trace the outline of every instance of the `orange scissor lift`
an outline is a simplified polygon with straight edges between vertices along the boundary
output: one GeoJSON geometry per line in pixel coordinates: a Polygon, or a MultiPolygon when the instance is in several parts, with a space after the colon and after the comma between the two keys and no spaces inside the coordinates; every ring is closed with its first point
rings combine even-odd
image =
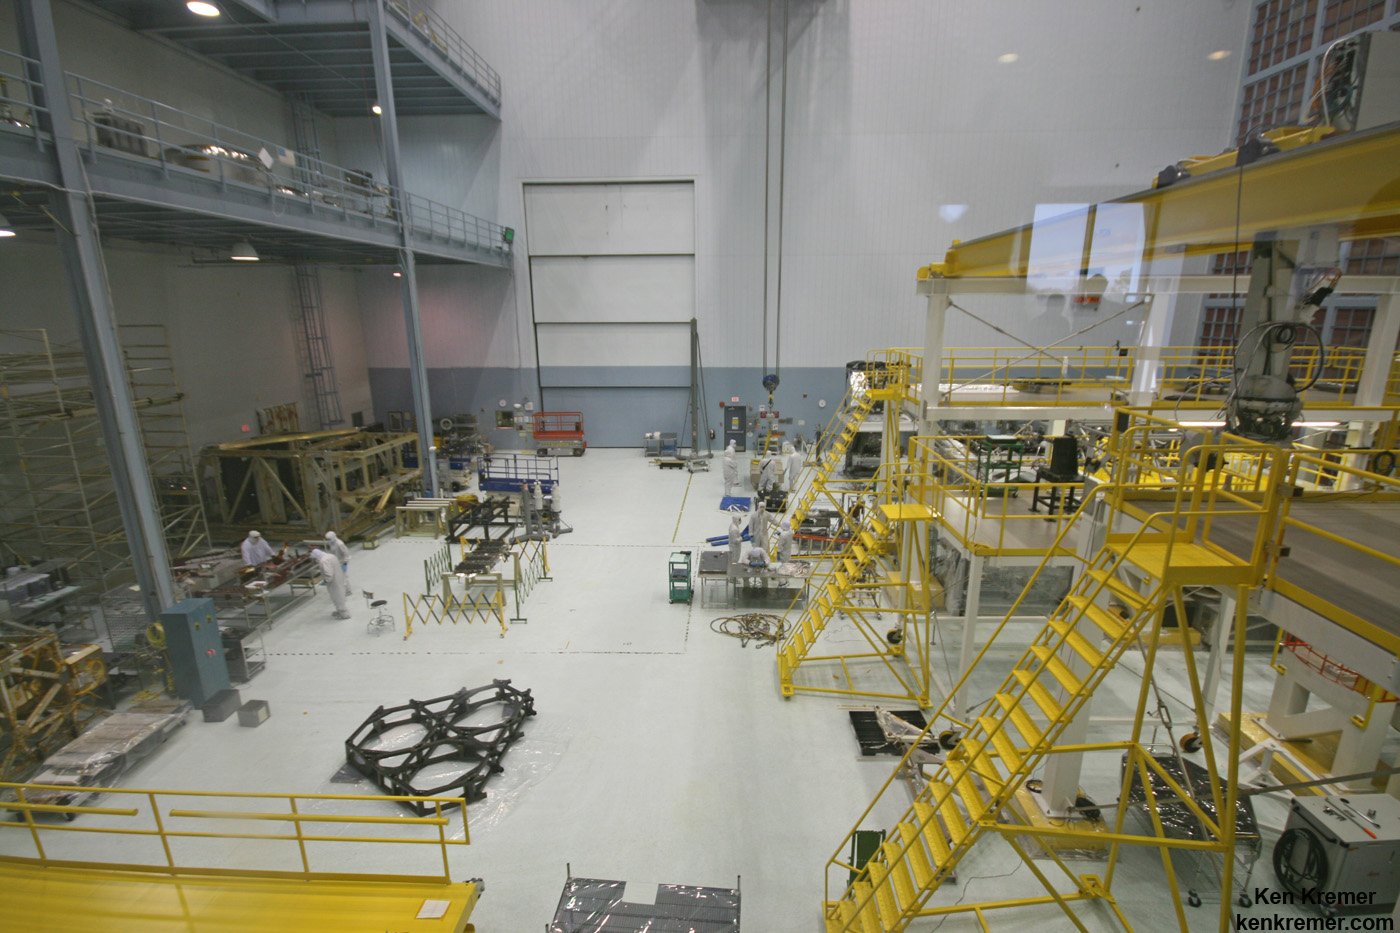
{"type": "Polygon", "coordinates": [[[562,455],[566,453],[573,456],[582,456],[586,450],[587,444],[584,438],[583,416],[581,412],[536,412],[533,417],[533,437],[538,456],[562,455]]]}

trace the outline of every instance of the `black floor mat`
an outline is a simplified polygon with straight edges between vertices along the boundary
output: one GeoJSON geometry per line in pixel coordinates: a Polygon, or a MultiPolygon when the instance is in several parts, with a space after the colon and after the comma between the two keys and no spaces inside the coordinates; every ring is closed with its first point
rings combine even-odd
{"type": "MultiPolygon", "coordinates": [[[[902,756],[905,750],[903,746],[886,742],[873,710],[853,710],[848,713],[863,756],[873,756],[879,754],[902,756]]],[[[894,716],[920,729],[926,727],[927,721],[920,710],[891,710],[894,716]]]]}

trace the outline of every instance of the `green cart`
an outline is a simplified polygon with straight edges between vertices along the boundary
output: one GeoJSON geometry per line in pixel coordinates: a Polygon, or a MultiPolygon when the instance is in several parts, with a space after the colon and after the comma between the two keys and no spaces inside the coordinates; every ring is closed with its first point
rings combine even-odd
{"type": "Polygon", "coordinates": [[[671,554],[668,565],[669,593],[669,602],[674,603],[678,601],[690,602],[693,595],[691,568],[691,551],[678,551],[671,554]]]}

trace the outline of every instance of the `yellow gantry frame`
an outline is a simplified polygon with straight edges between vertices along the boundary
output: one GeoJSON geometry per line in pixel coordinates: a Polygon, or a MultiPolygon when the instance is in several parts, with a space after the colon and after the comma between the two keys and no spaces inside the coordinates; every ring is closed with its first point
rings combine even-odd
{"type": "Polygon", "coordinates": [[[1245,249],[1257,234],[1323,224],[1336,225],[1342,240],[1400,235],[1400,187],[1394,183],[1400,160],[1400,129],[1388,128],[1336,137],[1260,160],[1241,168],[1214,172],[1160,189],[1150,189],[1111,201],[1106,205],[1140,205],[1143,213],[1145,245],[1133,245],[1119,257],[1111,255],[1113,248],[1091,242],[1097,205],[1089,208],[1089,217],[1074,213],[952,245],[942,261],[919,270],[919,278],[946,277],[1026,276],[1029,268],[1031,238],[1038,235],[1043,243],[1068,243],[1081,234],[1083,250],[1058,256],[1036,254],[1037,263],[1076,271],[1089,268],[1091,248],[1094,263],[1148,261],[1174,254],[1201,255],[1245,249]]]}

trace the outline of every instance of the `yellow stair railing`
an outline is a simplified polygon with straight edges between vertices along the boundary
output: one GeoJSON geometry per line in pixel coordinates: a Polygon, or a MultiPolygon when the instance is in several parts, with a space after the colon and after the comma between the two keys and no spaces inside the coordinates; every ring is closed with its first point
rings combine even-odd
{"type": "MultiPolygon", "coordinates": [[[[927,705],[931,678],[926,649],[927,608],[918,576],[911,580],[910,568],[926,566],[925,544],[910,529],[933,519],[928,508],[916,504],[888,502],[867,507],[857,520],[842,502],[836,504],[849,534],[841,548],[821,556],[822,566],[808,581],[809,600],[777,649],[781,693],[786,699],[803,692],[910,700],[927,705]],[[837,655],[817,655],[812,652],[828,625],[841,614],[851,619],[870,647],[870,651],[837,655]],[[856,685],[850,667],[851,662],[866,662],[878,659],[900,688],[897,692],[856,685]],[[823,686],[795,682],[794,675],[807,662],[839,663],[845,686],[823,686]],[[897,617],[892,629],[885,633],[886,622],[876,622],[886,613],[897,617]],[[882,594],[893,596],[883,601],[882,594]]],[[[861,502],[889,483],[884,468],[856,490],[851,502],[861,502]]]]}
{"type": "MultiPolygon", "coordinates": [[[[1133,533],[1108,533],[1107,540],[985,705],[960,719],[950,712],[951,702],[996,643],[1049,560],[1048,556],[993,634],[828,863],[828,869],[852,878],[839,898],[824,901],[827,933],[894,933],[918,918],[972,909],[985,927],[982,909],[1057,903],[1077,929],[1085,929],[1068,904],[1086,898],[1102,898],[1130,930],[1109,890],[1120,844],[1150,844],[1160,848],[1182,928],[1186,929],[1167,847],[1233,851],[1235,821],[1214,819],[1213,814],[1234,813],[1237,801],[1238,734],[1230,741],[1228,780],[1219,775],[1207,722],[1199,722],[1214,805],[1209,814],[1162,769],[1139,742],[1164,608],[1171,603],[1184,618],[1183,587],[1208,583],[1237,589],[1235,672],[1242,671],[1246,590],[1259,582],[1279,489],[1272,483],[1262,498],[1219,501],[1226,446],[1217,444],[1190,451],[1162,510],[1147,516],[1133,533]],[[1120,800],[1126,800],[1132,780],[1139,775],[1152,813],[1151,769],[1206,827],[1209,840],[1169,840],[1153,813],[1154,836],[1124,835],[1122,827],[1126,807],[1120,805],[1112,833],[1094,835],[1112,845],[1107,879],[1074,874],[1050,848],[1049,856],[1070,878],[1076,890],[1061,894],[1016,841],[1016,835],[1071,838],[1086,834],[1083,829],[1033,826],[1003,821],[1001,813],[1048,754],[1108,750],[1127,752],[1120,800]],[[1048,896],[927,910],[924,905],[983,833],[996,832],[1013,847],[1047,891],[1048,896]],[[1133,735],[1127,742],[1056,746],[1124,652],[1142,639],[1146,660],[1133,735]],[[946,729],[947,722],[964,731],[958,741],[866,865],[850,865],[843,856],[852,839],[933,729],[946,729]],[[1255,546],[1249,558],[1232,555],[1208,541],[1212,520],[1244,515],[1256,519],[1255,546]],[[1124,579],[1130,571],[1142,581],[1141,589],[1124,579]]],[[[1204,707],[1190,647],[1185,647],[1197,718],[1204,707]]],[[[1076,522],[1100,493],[1112,500],[1118,490],[1103,485],[1079,507],[1076,522]]],[[[1232,862],[1226,857],[1223,886],[1229,888],[1232,862]]],[[[1075,522],[1061,528],[1054,551],[1075,522]]],[[[1265,475],[1281,476],[1276,463],[1265,475]]]]}

